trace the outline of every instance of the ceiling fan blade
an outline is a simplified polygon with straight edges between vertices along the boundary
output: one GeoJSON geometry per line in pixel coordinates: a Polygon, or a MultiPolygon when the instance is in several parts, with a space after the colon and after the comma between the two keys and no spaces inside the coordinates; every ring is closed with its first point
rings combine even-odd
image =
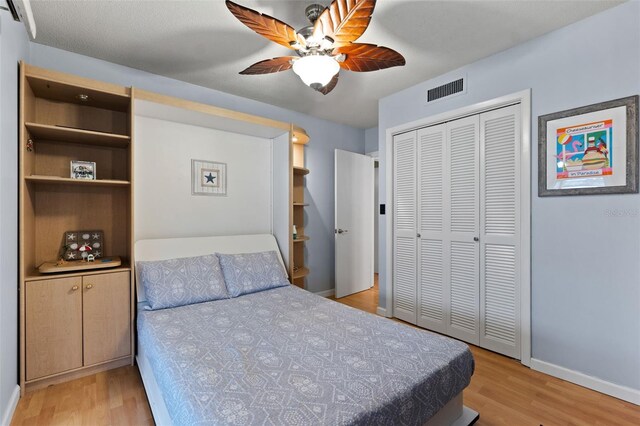
{"type": "Polygon", "coordinates": [[[316,90],[324,95],[326,95],[333,90],[336,86],[338,82],[339,77],[339,73],[337,73],[332,79],[331,81],[324,86],[323,86],[318,89],[314,89],[316,90]]]}
{"type": "Polygon", "coordinates": [[[397,52],[389,48],[370,44],[355,43],[335,48],[332,53],[333,56],[344,54],[346,59],[342,62],[339,62],[340,67],[351,71],[362,72],[366,72],[379,70],[397,66],[404,66],[406,62],[403,56],[397,52]]]}
{"type": "Polygon", "coordinates": [[[352,42],[358,39],[365,31],[370,23],[371,17],[375,7],[376,0],[334,0],[329,7],[324,10],[315,22],[313,36],[319,40],[326,36],[334,40],[335,45],[339,45],[352,42]]]}
{"type": "Polygon", "coordinates": [[[253,75],[273,73],[287,70],[292,67],[292,60],[296,58],[291,56],[284,57],[278,57],[271,59],[261,61],[254,64],[244,70],[240,72],[240,74],[247,75],[253,75]]]}
{"type": "Polygon", "coordinates": [[[289,25],[277,19],[267,15],[262,14],[258,12],[235,3],[229,0],[225,0],[228,8],[235,17],[252,30],[266,38],[283,46],[296,50],[296,45],[305,45],[305,39],[301,36],[289,25]]]}

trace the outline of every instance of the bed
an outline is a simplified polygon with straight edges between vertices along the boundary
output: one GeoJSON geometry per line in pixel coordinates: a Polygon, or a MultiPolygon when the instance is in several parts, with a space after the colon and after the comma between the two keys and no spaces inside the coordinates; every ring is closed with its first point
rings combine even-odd
{"type": "MultiPolygon", "coordinates": [[[[289,285],[233,298],[152,311],[144,310],[145,296],[142,286],[138,286],[138,364],[156,425],[229,424],[239,425],[268,424],[287,425],[344,424],[469,425],[478,418],[478,414],[463,405],[462,391],[469,383],[474,367],[473,358],[467,346],[461,342],[411,327],[334,302],[289,285]]],[[[253,253],[279,249],[272,235],[245,236],[187,238],[140,241],[136,243],[136,261],[160,260],[216,253],[253,253]]]]}

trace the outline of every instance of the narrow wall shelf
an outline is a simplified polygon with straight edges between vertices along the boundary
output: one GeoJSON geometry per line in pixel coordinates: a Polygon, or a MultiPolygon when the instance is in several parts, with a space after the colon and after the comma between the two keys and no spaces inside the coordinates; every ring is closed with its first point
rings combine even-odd
{"type": "Polygon", "coordinates": [[[71,185],[103,186],[130,186],[130,181],[99,179],[94,180],[84,179],[78,179],[66,178],[54,176],[31,175],[33,176],[25,176],[24,178],[26,182],[41,183],[47,183],[71,185]]]}
{"type": "Polygon", "coordinates": [[[130,137],[125,135],[80,129],[27,122],[25,125],[31,137],[39,141],[55,141],[73,143],[78,143],[101,146],[120,147],[127,147],[130,143],[130,137]]]}
{"type": "Polygon", "coordinates": [[[300,235],[296,237],[298,238],[293,239],[293,240],[294,243],[298,243],[302,242],[307,241],[310,239],[308,236],[300,236],[300,235]]]}
{"type": "Polygon", "coordinates": [[[24,74],[32,92],[36,97],[64,103],[76,104],[90,107],[111,109],[117,111],[126,112],[130,109],[131,100],[128,89],[105,83],[92,81],[76,77],[64,77],[60,78],[52,72],[34,67],[30,67],[24,74]],[[79,98],[81,94],[87,96],[86,100],[79,98]],[[84,84],[88,82],[91,86],[84,84]]]}
{"type": "Polygon", "coordinates": [[[302,167],[293,167],[294,174],[297,175],[305,175],[309,174],[309,169],[302,167]]]}
{"type": "Polygon", "coordinates": [[[292,277],[293,279],[297,279],[306,277],[310,272],[308,268],[304,267],[302,267],[297,270],[293,272],[292,277]]]}
{"type": "Polygon", "coordinates": [[[310,205],[307,203],[295,203],[294,201],[293,206],[296,207],[302,207],[310,205]]]}

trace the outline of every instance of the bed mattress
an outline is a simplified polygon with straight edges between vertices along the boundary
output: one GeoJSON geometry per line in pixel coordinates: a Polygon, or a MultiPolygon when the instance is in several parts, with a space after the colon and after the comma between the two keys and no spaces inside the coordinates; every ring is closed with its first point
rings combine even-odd
{"type": "Polygon", "coordinates": [[[138,344],[143,347],[173,423],[177,425],[305,425],[316,424],[339,425],[421,425],[468,385],[474,369],[474,361],[467,345],[452,339],[411,327],[328,300],[292,286],[287,286],[235,298],[155,311],[138,310],[138,344]]]}

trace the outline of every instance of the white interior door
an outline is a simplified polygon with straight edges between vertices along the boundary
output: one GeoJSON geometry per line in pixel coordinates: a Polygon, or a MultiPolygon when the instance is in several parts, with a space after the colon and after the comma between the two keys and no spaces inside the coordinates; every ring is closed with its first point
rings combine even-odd
{"type": "Polygon", "coordinates": [[[416,192],[416,131],[394,136],[393,143],[393,165],[395,177],[393,187],[393,310],[393,316],[408,322],[417,323],[417,271],[416,192]]]}
{"type": "Polygon", "coordinates": [[[341,150],[335,150],[335,262],[336,266],[335,275],[336,286],[334,291],[337,299],[372,287],[374,278],[373,266],[374,212],[374,166],[372,157],[341,150]]]}
{"type": "Polygon", "coordinates": [[[479,193],[479,116],[477,115],[447,123],[447,171],[449,186],[449,224],[446,238],[450,240],[449,255],[450,266],[449,289],[450,302],[447,334],[476,345],[479,344],[479,193]]]}
{"type": "Polygon", "coordinates": [[[520,157],[521,153],[520,104],[480,114],[480,224],[480,346],[519,359],[521,355],[520,346],[520,218],[520,157]]]}

